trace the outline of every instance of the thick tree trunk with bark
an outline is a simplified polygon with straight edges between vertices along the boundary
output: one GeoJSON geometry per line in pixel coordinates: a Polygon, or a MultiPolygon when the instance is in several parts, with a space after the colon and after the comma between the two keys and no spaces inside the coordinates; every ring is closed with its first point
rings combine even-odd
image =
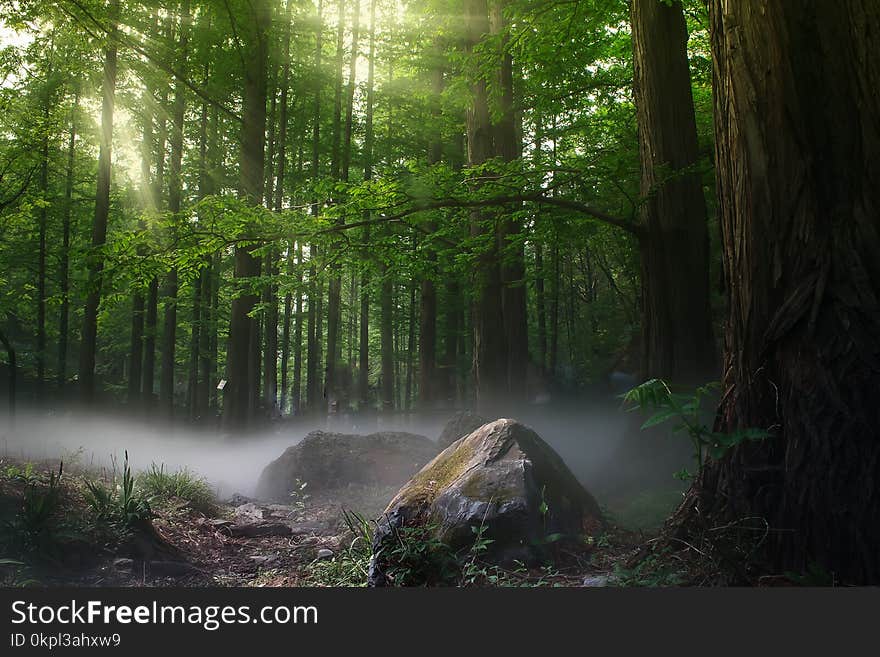
{"type": "MultiPolygon", "coordinates": [[[[248,26],[249,55],[245,76],[241,139],[241,192],[244,199],[251,204],[259,204],[263,197],[267,85],[268,32],[271,20],[271,11],[268,0],[253,0],[252,5],[252,24],[248,26]]],[[[245,291],[233,299],[230,323],[227,369],[228,382],[224,390],[224,421],[229,428],[240,428],[246,424],[252,411],[260,378],[254,374],[259,367],[259,357],[254,352],[254,345],[258,343],[258,324],[249,315],[258,301],[258,296],[251,291],[245,291]]],[[[236,248],[234,278],[243,279],[259,276],[260,267],[250,248],[236,248]]]]}
{"type": "Polygon", "coordinates": [[[642,175],[640,219],[643,229],[640,241],[642,266],[642,316],[643,376],[698,383],[715,377],[717,358],[712,332],[709,296],[709,244],[706,208],[700,174],[696,169],[699,158],[695,117],[687,51],[688,35],[681,2],[664,3],[657,0],[633,0],[632,21],[634,53],[634,91],[637,110],[642,175]]]}
{"type": "Polygon", "coordinates": [[[880,86],[880,6],[865,0],[790,3],[779,0],[761,4],[710,1],[712,43],[715,66],[716,153],[724,270],[730,298],[726,337],[724,391],[717,428],[722,431],[754,426],[769,430],[773,437],[738,449],[707,466],[697,486],[700,512],[717,524],[745,518],[766,518],[771,530],[763,547],[774,569],[802,571],[814,563],[844,583],[880,583],[880,490],[876,485],[880,456],[880,407],[875,400],[880,377],[880,105],[876,91],[880,86]]]}
{"type": "MultiPolygon", "coordinates": [[[[471,233],[474,238],[482,238],[481,250],[474,272],[475,300],[473,310],[473,368],[477,407],[486,410],[496,408],[502,403],[507,386],[507,348],[502,303],[502,276],[498,250],[496,217],[491,212],[475,211],[471,213],[471,233]]],[[[490,117],[487,81],[481,77],[472,82],[473,102],[467,113],[466,121],[468,142],[468,164],[472,166],[483,164],[494,155],[492,145],[492,126],[490,117]]],[[[487,0],[466,0],[465,7],[468,52],[472,52],[490,32],[487,0]]]]}

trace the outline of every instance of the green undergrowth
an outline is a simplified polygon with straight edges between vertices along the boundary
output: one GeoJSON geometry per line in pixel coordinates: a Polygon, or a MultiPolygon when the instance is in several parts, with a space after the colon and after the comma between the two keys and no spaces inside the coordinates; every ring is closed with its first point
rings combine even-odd
{"type": "Polygon", "coordinates": [[[158,464],[140,473],[132,472],[127,452],[122,467],[100,472],[76,468],[76,454],[69,458],[75,467],[68,468],[63,462],[54,467],[0,460],[0,585],[22,586],[36,583],[47,574],[73,569],[115,552],[132,534],[147,527],[157,511],[172,507],[184,507],[206,515],[214,514],[218,509],[213,491],[206,481],[186,469],[170,471],[158,464]]]}
{"type": "MultiPolygon", "coordinates": [[[[385,572],[389,585],[399,587],[445,586],[469,587],[473,586],[532,587],[559,585],[560,573],[550,562],[533,568],[518,562],[507,568],[485,562],[484,558],[493,541],[485,535],[485,526],[473,526],[473,542],[465,549],[455,550],[436,537],[436,528],[428,524],[397,529],[385,549],[385,572]]],[[[312,561],[305,569],[305,578],[308,585],[334,587],[363,587],[367,585],[375,527],[376,523],[359,514],[346,511],[344,515],[350,539],[333,558],[312,561]]]]}

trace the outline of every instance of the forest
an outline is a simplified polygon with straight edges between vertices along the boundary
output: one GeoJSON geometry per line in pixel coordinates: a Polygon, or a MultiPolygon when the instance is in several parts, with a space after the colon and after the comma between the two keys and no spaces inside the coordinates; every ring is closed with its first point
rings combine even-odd
{"type": "Polygon", "coordinates": [[[880,268],[880,6],[870,0],[737,2],[701,0],[0,0],[0,392],[4,397],[0,462],[0,582],[140,585],[150,568],[156,583],[207,585],[860,585],[880,583],[880,406],[880,268]]]}

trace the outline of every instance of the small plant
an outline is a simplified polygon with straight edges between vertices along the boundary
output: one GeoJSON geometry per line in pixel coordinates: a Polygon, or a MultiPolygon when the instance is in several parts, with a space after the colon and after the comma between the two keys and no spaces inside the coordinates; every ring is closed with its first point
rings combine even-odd
{"type": "Polygon", "coordinates": [[[0,558],[0,585],[16,588],[39,585],[38,581],[27,574],[27,568],[26,564],[16,559],[4,558],[0,558]]]}
{"type": "Polygon", "coordinates": [[[28,485],[39,481],[39,476],[36,472],[33,463],[26,463],[23,467],[13,464],[6,466],[3,472],[4,478],[10,481],[15,481],[28,485]]]}
{"type": "Polygon", "coordinates": [[[373,525],[361,514],[343,509],[344,522],[353,537],[349,544],[331,559],[316,560],[306,567],[306,577],[311,583],[321,586],[348,587],[363,587],[367,584],[369,564],[372,554],[373,525]]]}
{"type": "Polygon", "coordinates": [[[121,483],[113,482],[109,487],[103,483],[96,481],[86,482],[86,501],[98,520],[127,529],[132,528],[152,518],[153,514],[149,500],[140,492],[135,490],[135,478],[131,471],[128,454],[126,450],[121,483]]]}
{"type": "Polygon", "coordinates": [[[386,570],[386,576],[396,586],[425,586],[454,584],[457,580],[460,572],[457,556],[450,546],[437,537],[437,526],[432,524],[393,528],[394,536],[387,553],[387,561],[390,565],[386,570]]]}
{"type": "Polygon", "coordinates": [[[154,462],[149,469],[139,474],[136,483],[137,490],[150,500],[169,502],[176,500],[182,501],[195,511],[208,515],[215,513],[217,509],[215,494],[205,479],[197,476],[185,467],[174,472],[166,471],[164,464],[157,466],[154,462]]]}
{"type": "Polygon", "coordinates": [[[303,481],[298,478],[294,479],[294,485],[289,495],[291,499],[290,506],[300,513],[304,510],[307,505],[310,495],[305,492],[308,483],[303,481]]]}
{"type": "MultiPolygon", "coordinates": [[[[655,411],[642,425],[643,430],[671,421],[676,421],[673,432],[686,433],[694,448],[694,458],[699,469],[707,456],[719,459],[731,449],[746,442],[765,440],[770,434],[766,430],[754,428],[741,429],[730,433],[716,432],[702,422],[702,402],[721,386],[716,381],[697,388],[692,394],[673,393],[668,384],[660,379],[652,379],[626,392],[622,397],[629,410],[655,411]]],[[[686,480],[691,479],[695,476],[685,469],[674,474],[677,479],[686,480]]]]}
{"type": "Polygon", "coordinates": [[[812,587],[834,587],[836,583],[834,575],[830,573],[817,563],[811,562],[805,573],[796,573],[788,570],[784,574],[786,579],[799,586],[812,587]]]}
{"type": "Polygon", "coordinates": [[[461,570],[460,585],[473,585],[482,579],[493,584],[498,584],[499,574],[492,568],[480,563],[480,559],[484,557],[493,541],[485,536],[486,528],[485,522],[481,522],[480,526],[472,526],[471,529],[474,534],[474,541],[468,552],[468,557],[461,570]]]}
{"type": "Polygon", "coordinates": [[[672,565],[669,548],[664,548],[649,555],[640,561],[632,568],[626,568],[618,565],[614,571],[614,577],[621,586],[652,587],[663,587],[678,586],[684,583],[684,578],[681,572],[672,565]]]}

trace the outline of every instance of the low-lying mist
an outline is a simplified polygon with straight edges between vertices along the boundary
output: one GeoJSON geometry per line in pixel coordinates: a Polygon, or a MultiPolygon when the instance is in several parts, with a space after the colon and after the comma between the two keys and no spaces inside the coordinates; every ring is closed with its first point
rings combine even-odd
{"type": "MultiPolygon", "coordinates": [[[[26,409],[18,412],[13,420],[0,415],[0,457],[36,461],[60,459],[89,468],[120,469],[126,450],[132,467],[136,471],[156,464],[172,470],[184,467],[208,480],[222,499],[234,493],[250,496],[264,467],[315,428],[362,435],[379,430],[407,431],[436,439],[453,411],[433,411],[421,414],[364,417],[342,415],[308,421],[285,420],[248,435],[230,435],[214,430],[149,418],[137,419],[107,412],[86,413],[69,410],[26,409]]],[[[664,481],[674,488],[671,472],[688,464],[688,454],[681,442],[664,440],[658,448],[656,437],[640,436],[633,416],[622,411],[616,401],[602,400],[597,402],[560,405],[529,405],[508,416],[529,425],[559,453],[580,481],[600,499],[640,493],[664,481]]]]}

